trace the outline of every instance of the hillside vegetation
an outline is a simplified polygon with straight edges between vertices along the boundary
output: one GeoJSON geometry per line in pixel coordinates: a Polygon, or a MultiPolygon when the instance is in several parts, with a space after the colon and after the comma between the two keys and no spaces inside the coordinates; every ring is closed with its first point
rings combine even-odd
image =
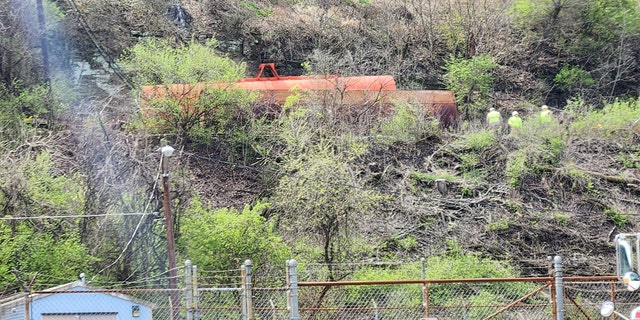
{"type": "MultiPolygon", "coordinates": [[[[45,1],[46,33],[27,23],[38,19],[35,1],[3,6],[1,47],[0,176],[0,277],[8,292],[20,290],[17,279],[34,279],[34,286],[65,282],[83,272],[97,282],[125,285],[158,285],[167,270],[165,227],[159,148],[162,138],[177,150],[169,159],[171,211],[173,216],[178,262],[190,259],[202,270],[235,270],[247,259],[254,261],[259,282],[281,269],[286,259],[327,265],[323,281],[351,277],[336,266],[342,263],[414,262],[424,258],[453,266],[495,261],[505,265],[513,276],[546,274],[547,256],[561,255],[565,260],[565,272],[572,275],[601,275],[614,273],[612,236],[637,230],[640,187],[640,91],[640,3],[627,0],[516,0],[504,1],[352,0],[190,1],[111,1],[97,0],[45,1]],[[275,62],[281,74],[393,75],[401,89],[447,89],[455,91],[461,118],[457,130],[440,130],[437,120],[420,106],[396,103],[393,115],[383,118],[364,113],[359,117],[344,116],[334,104],[290,98],[275,118],[254,113],[256,95],[238,90],[209,90],[185,110],[180,97],[147,101],[145,106],[162,111],[158,117],[140,112],[140,86],[234,80],[254,75],[258,63],[275,62]],[[504,121],[514,110],[525,120],[521,130],[489,130],[483,121],[490,106],[501,112],[504,121]],[[552,110],[553,122],[543,123],[537,114],[544,103],[552,110]]],[[[466,272],[443,272],[442,277],[490,277],[498,274],[475,268],[466,272]]]]}

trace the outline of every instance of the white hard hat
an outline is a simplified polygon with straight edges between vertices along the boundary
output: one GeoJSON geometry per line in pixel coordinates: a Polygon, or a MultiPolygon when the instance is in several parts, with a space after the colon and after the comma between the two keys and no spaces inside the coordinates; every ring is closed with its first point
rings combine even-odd
{"type": "Polygon", "coordinates": [[[492,107],[488,110],[491,111],[495,111],[495,108],[492,107]]]}
{"type": "Polygon", "coordinates": [[[541,109],[548,109],[548,106],[547,105],[543,105],[542,104],[541,109]]]}
{"type": "Polygon", "coordinates": [[[513,116],[518,115],[518,112],[517,111],[513,111],[512,114],[513,116]]]}

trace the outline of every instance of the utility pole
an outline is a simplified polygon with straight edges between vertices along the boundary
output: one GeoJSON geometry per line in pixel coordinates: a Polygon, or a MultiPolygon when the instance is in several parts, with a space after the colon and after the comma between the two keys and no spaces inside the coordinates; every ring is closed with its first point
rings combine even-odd
{"type": "Polygon", "coordinates": [[[163,206],[165,217],[168,258],[170,298],[172,318],[174,320],[179,319],[179,299],[177,289],[177,274],[175,253],[173,221],[170,207],[169,176],[168,163],[167,158],[173,153],[174,149],[163,141],[163,146],[159,149],[162,153],[161,159],[163,194],[163,206]]]}
{"type": "Polygon", "coordinates": [[[49,55],[47,41],[46,23],[43,4],[42,0],[36,0],[38,22],[39,26],[39,32],[41,44],[41,48],[43,59],[43,77],[48,89],[46,103],[46,109],[48,113],[48,125],[52,125],[53,118],[52,97],[52,89],[50,75],[50,68],[49,55]]]}

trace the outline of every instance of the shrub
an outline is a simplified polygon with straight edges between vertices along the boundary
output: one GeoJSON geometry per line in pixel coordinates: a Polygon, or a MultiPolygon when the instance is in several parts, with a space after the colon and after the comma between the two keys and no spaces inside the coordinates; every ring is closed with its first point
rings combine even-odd
{"type": "Polygon", "coordinates": [[[564,64],[559,72],[555,76],[553,81],[558,84],[565,90],[570,90],[581,87],[585,85],[594,85],[595,81],[594,80],[589,72],[579,67],[569,67],[568,65],[564,64]]]}
{"type": "Polygon", "coordinates": [[[508,183],[510,187],[515,188],[519,187],[521,185],[523,176],[531,170],[527,165],[528,156],[525,150],[519,150],[509,155],[507,160],[505,176],[509,179],[508,183]]]}
{"type": "Polygon", "coordinates": [[[490,55],[482,54],[473,57],[469,59],[451,57],[446,61],[444,78],[446,83],[446,88],[455,92],[459,105],[463,108],[473,108],[467,111],[477,112],[487,104],[489,94],[492,90],[494,80],[491,72],[499,66],[490,55]],[[464,104],[471,101],[475,101],[477,103],[472,105],[464,104]]]}
{"type": "Polygon", "coordinates": [[[572,134],[583,138],[602,139],[612,139],[617,141],[633,139],[633,131],[628,129],[634,121],[640,117],[640,100],[632,99],[624,101],[620,100],[607,104],[600,110],[593,110],[572,122],[569,129],[572,134]]]}

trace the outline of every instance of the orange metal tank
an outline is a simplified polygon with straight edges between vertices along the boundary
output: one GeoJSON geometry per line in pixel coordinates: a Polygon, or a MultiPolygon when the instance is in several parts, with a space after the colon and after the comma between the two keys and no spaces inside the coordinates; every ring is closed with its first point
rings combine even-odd
{"type": "Polygon", "coordinates": [[[314,76],[280,76],[277,72],[273,63],[261,64],[256,77],[242,79],[230,85],[223,85],[227,88],[242,88],[248,90],[267,90],[271,91],[278,90],[290,90],[295,88],[305,90],[361,90],[384,91],[396,90],[396,86],[394,78],[390,75],[372,76],[341,77],[336,75],[314,76]],[[271,77],[262,77],[266,68],[271,73],[271,77]]]}
{"type": "Polygon", "coordinates": [[[337,111],[347,116],[355,114],[375,114],[383,116],[391,112],[393,104],[400,102],[421,105],[425,112],[438,118],[444,128],[456,125],[458,116],[455,96],[452,91],[444,90],[396,90],[395,82],[392,76],[375,76],[341,77],[332,75],[322,76],[289,76],[283,77],[278,75],[273,64],[262,64],[256,77],[243,79],[233,83],[197,84],[183,84],[148,86],[143,86],[141,92],[141,106],[145,115],[152,116],[155,112],[146,108],[146,103],[152,100],[169,96],[179,99],[183,108],[187,110],[196,103],[203,90],[207,88],[228,89],[244,89],[259,93],[260,98],[256,105],[260,110],[253,110],[259,113],[279,114],[282,105],[286,102],[286,98],[295,94],[300,94],[302,102],[318,101],[327,106],[335,106],[337,111]],[[273,76],[261,77],[267,67],[273,76]]]}
{"type": "Polygon", "coordinates": [[[333,107],[346,117],[359,117],[365,114],[376,116],[386,116],[392,113],[394,104],[403,103],[420,106],[425,113],[434,117],[440,121],[441,128],[456,128],[458,117],[458,110],[454,92],[447,90],[403,90],[387,91],[353,90],[340,91],[336,90],[312,90],[295,92],[286,90],[261,90],[260,100],[256,105],[261,104],[266,107],[263,111],[267,110],[275,116],[280,112],[279,106],[283,105],[288,97],[294,94],[301,95],[300,102],[317,101],[328,107],[333,107]]]}

